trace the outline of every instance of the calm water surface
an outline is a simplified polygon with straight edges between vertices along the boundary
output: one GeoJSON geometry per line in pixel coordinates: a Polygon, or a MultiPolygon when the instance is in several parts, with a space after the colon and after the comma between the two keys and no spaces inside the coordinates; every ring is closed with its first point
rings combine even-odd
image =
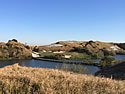
{"type": "MultiPolygon", "coordinates": [[[[65,64],[55,62],[43,61],[36,60],[32,59],[33,60],[25,60],[11,61],[0,61],[0,68],[1,68],[8,65],[12,65],[16,63],[17,63],[21,66],[31,67],[36,68],[47,68],[54,69],[58,67],[56,66],[61,67],[65,64]]],[[[84,73],[86,74],[90,74],[94,75],[96,71],[97,72],[99,69],[99,68],[94,66],[84,65],[80,65],[86,69],[85,71],[84,69],[84,73]]],[[[125,55],[116,55],[118,56],[114,56],[116,60],[121,60],[125,59],[125,55]]],[[[66,64],[64,65],[70,67],[73,65],[71,64],[66,64]]],[[[100,60],[101,59],[92,60],[95,62],[95,61],[99,62],[100,60]]],[[[76,66],[78,66],[77,64],[76,66]]]]}
{"type": "Polygon", "coordinates": [[[118,55],[113,57],[116,59],[117,60],[125,60],[125,55],[118,55]]]}
{"type": "MultiPolygon", "coordinates": [[[[46,68],[55,69],[55,68],[64,66],[64,65],[63,63],[52,62],[44,61],[37,60],[31,59],[33,60],[28,60],[14,61],[0,61],[0,68],[1,68],[8,65],[12,65],[16,63],[17,63],[21,66],[31,67],[36,68],[46,68]]],[[[84,65],[80,65],[83,66],[85,70],[84,71],[85,74],[90,74],[94,75],[96,71],[97,72],[99,69],[99,68],[94,66],[84,65]]],[[[71,64],[65,64],[65,67],[66,66],[70,67],[73,65],[71,64]]],[[[76,66],[78,66],[77,64],[76,66]]]]}

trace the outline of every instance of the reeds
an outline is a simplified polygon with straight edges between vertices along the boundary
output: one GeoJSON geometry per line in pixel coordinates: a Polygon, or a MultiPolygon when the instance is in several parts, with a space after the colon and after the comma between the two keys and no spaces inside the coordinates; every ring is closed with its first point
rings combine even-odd
{"type": "Polygon", "coordinates": [[[90,75],[74,74],[76,73],[60,71],[56,69],[48,69],[34,68],[30,68],[18,66],[18,64],[16,64],[14,65],[5,67],[0,69],[0,94],[125,94],[125,81],[118,81],[106,78],[95,77],[90,75]]]}

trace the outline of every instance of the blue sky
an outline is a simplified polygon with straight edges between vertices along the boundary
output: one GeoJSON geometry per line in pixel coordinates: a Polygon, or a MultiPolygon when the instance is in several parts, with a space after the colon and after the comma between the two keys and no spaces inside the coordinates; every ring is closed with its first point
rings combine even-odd
{"type": "Polygon", "coordinates": [[[62,40],[76,40],[80,41],[93,40],[106,41],[121,42],[125,42],[125,37],[124,39],[125,33],[125,0],[0,0],[0,41],[2,41],[6,42],[10,39],[15,38],[19,40],[21,42],[25,43],[25,42],[31,45],[40,45],[47,44],[62,40]]]}

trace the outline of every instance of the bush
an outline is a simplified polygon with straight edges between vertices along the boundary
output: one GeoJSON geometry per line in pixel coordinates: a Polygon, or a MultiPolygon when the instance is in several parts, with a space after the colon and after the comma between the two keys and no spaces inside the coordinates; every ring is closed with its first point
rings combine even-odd
{"type": "Polygon", "coordinates": [[[26,45],[25,48],[30,49],[30,46],[26,45]]]}
{"type": "Polygon", "coordinates": [[[113,56],[117,54],[113,51],[109,51],[105,49],[103,49],[104,56],[109,56],[109,55],[113,56]]]}
{"type": "Polygon", "coordinates": [[[113,62],[115,59],[113,56],[108,56],[104,57],[100,62],[99,65],[103,67],[107,67],[111,66],[113,62]]]}
{"type": "Polygon", "coordinates": [[[20,47],[16,46],[13,48],[20,49],[18,48],[20,47]]]}
{"type": "Polygon", "coordinates": [[[16,39],[12,39],[11,41],[18,42],[16,39]]]}
{"type": "Polygon", "coordinates": [[[102,59],[104,61],[111,62],[115,60],[116,59],[112,56],[107,56],[102,59]]]}
{"type": "Polygon", "coordinates": [[[81,65],[77,65],[73,64],[72,65],[68,65],[64,63],[60,68],[60,66],[56,66],[56,69],[59,69],[64,71],[68,71],[76,73],[88,73],[89,71],[89,69],[81,65]]]}
{"type": "Polygon", "coordinates": [[[87,47],[84,47],[83,49],[83,53],[84,52],[89,55],[93,55],[92,54],[87,47]]]}
{"type": "Polygon", "coordinates": [[[84,45],[86,46],[90,44],[91,46],[92,43],[96,43],[95,42],[91,40],[84,45]]]}
{"type": "Polygon", "coordinates": [[[91,57],[93,59],[99,59],[100,57],[98,53],[94,53],[91,57]]]}
{"type": "Polygon", "coordinates": [[[38,52],[39,52],[39,49],[36,45],[33,49],[33,51],[38,52]]]}

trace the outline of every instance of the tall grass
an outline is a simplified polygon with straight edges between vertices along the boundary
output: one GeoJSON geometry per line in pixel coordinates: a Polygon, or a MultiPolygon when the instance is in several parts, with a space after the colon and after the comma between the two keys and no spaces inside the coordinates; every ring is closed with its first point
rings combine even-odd
{"type": "Polygon", "coordinates": [[[49,69],[31,68],[23,67],[19,66],[16,64],[17,65],[8,66],[1,69],[0,70],[0,94],[125,94],[125,81],[118,81],[106,78],[95,77],[93,76],[87,75],[77,74],[70,72],[58,71],[60,70],[54,69],[49,69]]]}

